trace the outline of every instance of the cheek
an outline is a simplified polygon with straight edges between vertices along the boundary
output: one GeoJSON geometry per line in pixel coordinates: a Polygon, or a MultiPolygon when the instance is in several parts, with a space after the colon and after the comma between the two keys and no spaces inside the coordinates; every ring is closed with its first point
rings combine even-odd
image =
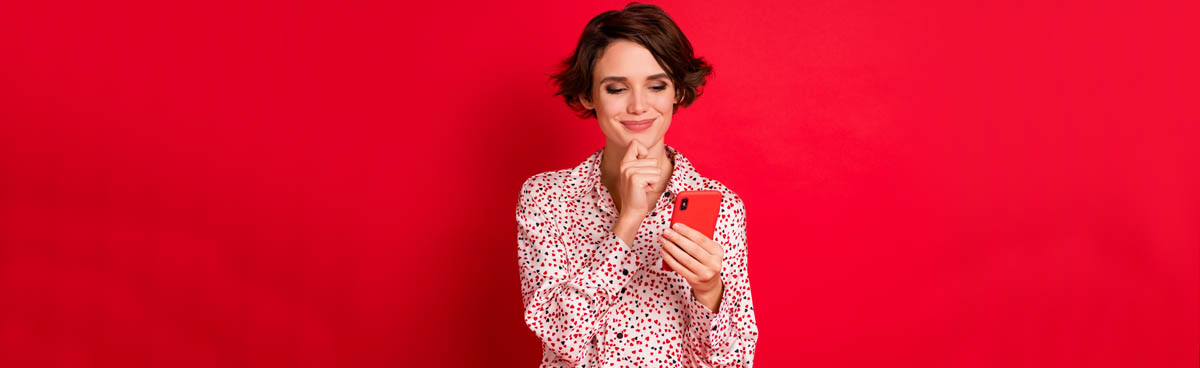
{"type": "Polygon", "coordinates": [[[667,93],[659,93],[654,100],[654,104],[656,108],[664,113],[668,113],[672,110],[674,103],[675,94],[667,93]]]}
{"type": "Polygon", "coordinates": [[[606,117],[610,117],[624,111],[625,107],[624,99],[620,96],[616,96],[607,94],[603,94],[599,100],[597,106],[597,112],[599,116],[606,117]]]}

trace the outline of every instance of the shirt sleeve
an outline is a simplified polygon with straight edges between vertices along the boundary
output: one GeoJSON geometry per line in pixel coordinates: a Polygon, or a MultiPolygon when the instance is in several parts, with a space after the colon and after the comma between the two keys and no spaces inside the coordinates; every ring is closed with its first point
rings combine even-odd
{"type": "Polygon", "coordinates": [[[602,325],[606,313],[617,301],[620,292],[627,284],[640,263],[638,257],[622,239],[610,231],[606,237],[599,241],[590,257],[586,257],[578,269],[572,269],[567,254],[573,251],[572,246],[563,242],[554,217],[546,212],[535,199],[538,188],[527,181],[523,188],[515,213],[518,226],[518,254],[526,324],[542,341],[544,345],[572,364],[586,362],[589,346],[602,325]]]}
{"type": "Polygon", "coordinates": [[[690,358],[703,366],[724,367],[751,367],[758,335],[747,270],[746,227],[744,205],[735,194],[727,207],[723,206],[722,215],[728,210],[729,216],[720,216],[727,219],[713,236],[725,247],[726,252],[722,267],[721,278],[724,285],[718,312],[714,313],[693,297],[685,310],[688,320],[685,333],[686,351],[690,358]]]}

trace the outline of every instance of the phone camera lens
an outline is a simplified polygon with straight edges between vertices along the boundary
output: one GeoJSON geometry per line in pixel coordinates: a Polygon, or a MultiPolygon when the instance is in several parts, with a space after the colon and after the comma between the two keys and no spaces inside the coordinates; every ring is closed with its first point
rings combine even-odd
{"type": "Polygon", "coordinates": [[[680,209],[682,210],[686,210],[688,205],[688,198],[684,198],[682,199],[681,200],[680,209]]]}

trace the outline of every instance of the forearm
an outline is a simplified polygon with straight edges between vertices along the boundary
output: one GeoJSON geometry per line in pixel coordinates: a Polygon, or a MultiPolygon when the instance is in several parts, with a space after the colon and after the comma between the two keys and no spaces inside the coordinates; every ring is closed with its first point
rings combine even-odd
{"type": "Polygon", "coordinates": [[[640,214],[636,213],[631,213],[627,214],[624,214],[619,217],[617,222],[611,230],[628,245],[632,248],[634,245],[634,240],[638,230],[645,217],[644,213],[640,214]]]}
{"type": "MultiPolygon", "coordinates": [[[[630,273],[621,271],[637,269],[639,262],[638,257],[614,234],[602,243],[586,266],[569,274],[565,272],[566,259],[557,259],[547,262],[529,262],[525,264],[538,264],[550,266],[523,268],[523,284],[529,285],[529,296],[525,304],[525,322],[545,343],[562,357],[573,362],[579,362],[592,338],[598,330],[604,315],[614,304],[619,297],[617,292],[626,286],[630,279],[630,273]]],[[[549,253],[540,251],[535,254],[549,253]]]]}
{"type": "Polygon", "coordinates": [[[706,292],[697,292],[694,288],[692,292],[697,301],[714,313],[718,313],[723,292],[724,286],[723,283],[714,289],[706,292]]]}

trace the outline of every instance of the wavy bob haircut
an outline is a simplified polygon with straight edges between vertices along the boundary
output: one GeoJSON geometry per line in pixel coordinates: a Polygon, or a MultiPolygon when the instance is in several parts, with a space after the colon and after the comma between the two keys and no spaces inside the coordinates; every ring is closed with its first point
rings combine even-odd
{"type": "Polygon", "coordinates": [[[695,57],[692,46],[675,22],[659,6],[633,2],[618,10],[607,11],[591,19],[584,28],[574,53],[561,63],[561,70],[550,77],[558,89],[554,96],[563,96],[567,105],[581,118],[595,118],[595,112],[584,107],[579,99],[592,99],[593,67],[596,61],[611,42],[622,39],[638,43],[650,51],[658,63],[667,73],[675,86],[678,101],[674,106],[674,110],[691,105],[701,94],[707,78],[712,72],[712,67],[701,58],[695,57]]]}

